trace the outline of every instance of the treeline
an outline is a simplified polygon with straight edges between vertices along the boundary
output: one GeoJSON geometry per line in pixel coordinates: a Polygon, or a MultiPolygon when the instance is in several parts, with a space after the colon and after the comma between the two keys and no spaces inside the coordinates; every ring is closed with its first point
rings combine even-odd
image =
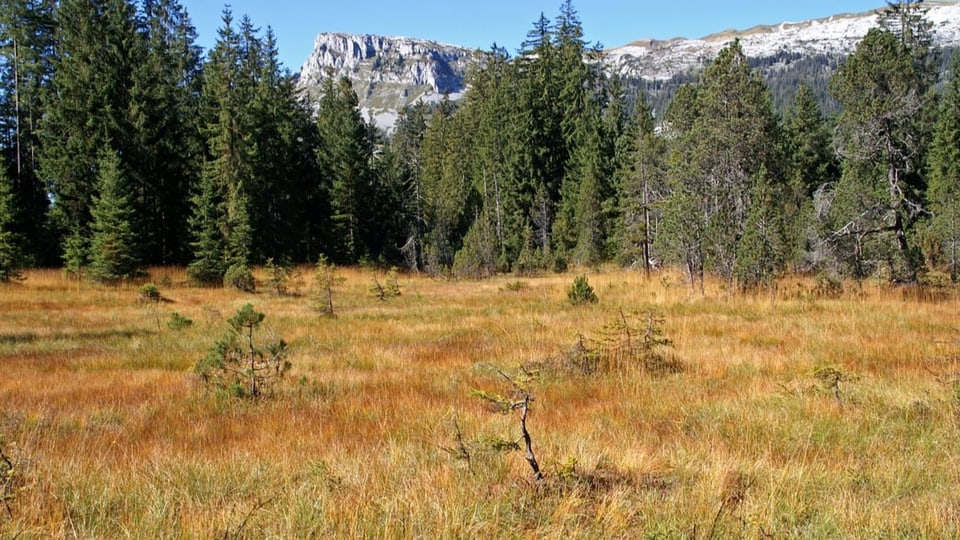
{"type": "Polygon", "coordinates": [[[4,280],[26,266],[61,264],[70,272],[104,281],[125,279],[151,264],[185,264],[198,284],[249,284],[249,266],[267,261],[294,263],[316,260],[321,254],[338,263],[381,262],[432,273],[479,277],[510,271],[524,273],[614,261],[627,266],[681,265],[694,285],[710,272],[742,288],[764,287],[785,271],[820,272],[836,277],[882,274],[893,280],[915,281],[926,269],[947,269],[956,280],[960,219],[960,78],[938,85],[939,65],[920,3],[894,3],[827,84],[841,112],[827,118],[810,86],[802,86],[783,115],[775,113],[773,93],[733,41],[699,77],[679,87],[656,120],[651,106],[663,89],[643,89],[603,72],[600,49],[587,44],[573,2],[566,0],[553,21],[542,15],[515,56],[496,46],[477,61],[461,104],[417,105],[404,111],[388,139],[361,116],[350,81],[328,77],[318,103],[305,103],[277,57],[275,37],[225,10],[217,42],[204,60],[187,14],[176,0],[12,0],[0,6],[0,123],[0,271],[4,280]]]}

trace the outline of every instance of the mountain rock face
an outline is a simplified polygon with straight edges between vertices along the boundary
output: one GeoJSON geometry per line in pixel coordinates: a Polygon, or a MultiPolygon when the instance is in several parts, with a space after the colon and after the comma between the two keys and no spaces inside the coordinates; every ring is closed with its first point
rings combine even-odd
{"type": "MultiPolygon", "coordinates": [[[[316,99],[328,74],[349,77],[358,96],[362,112],[384,130],[390,131],[400,110],[416,101],[437,102],[446,94],[454,101],[461,98],[466,87],[465,78],[469,65],[482,53],[472,49],[420,39],[331,33],[317,35],[313,52],[302,67],[299,76],[299,85],[311,98],[316,99]]],[[[871,28],[877,26],[878,11],[838,15],[821,19],[756,27],[743,31],[731,30],[697,39],[644,40],[606,50],[607,69],[632,80],[670,86],[676,84],[677,78],[695,73],[711,61],[726,44],[739,37],[744,51],[754,64],[762,67],[765,78],[785,77],[804,78],[809,76],[800,72],[804,59],[819,58],[822,66],[824,57],[834,65],[851,52],[871,28]]],[[[926,19],[932,23],[935,44],[945,47],[960,47],[960,1],[928,0],[922,5],[928,9],[926,19]]],[[[822,69],[812,86],[823,89],[831,71],[822,69]]],[[[661,90],[663,100],[671,94],[661,90]]]]}
{"type": "MultiPolygon", "coordinates": [[[[714,58],[721,48],[738,37],[745,54],[752,59],[772,58],[785,55],[813,56],[818,55],[843,57],[851,53],[870,29],[877,26],[877,10],[865,13],[837,15],[827,18],[794,23],[787,22],[771,26],[758,26],[745,31],[728,31],[697,39],[645,40],[608,50],[606,56],[611,70],[630,77],[648,80],[667,80],[683,73],[697,70],[714,58]]],[[[942,46],[955,46],[960,44],[960,2],[943,2],[930,1],[923,3],[928,9],[926,17],[933,25],[934,42],[942,46]]]]}
{"type": "Polygon", "coordinates": [[[438,101],[446,94],[453,100],[459,99],[464,91],[466,71],[476,53],[473,49],[441,44],[432,41],[395,37],[324,33],[317,36],[313,51],[299,73],[299,85],[314,99],[318,96],[324,79],[331,75],[338,78],[344,76],[350,79],[359,98],[362,112],[373,119],[378,126],[384,129],[392,128],[399,110],[422,99],[427,102],[438,101]]]}

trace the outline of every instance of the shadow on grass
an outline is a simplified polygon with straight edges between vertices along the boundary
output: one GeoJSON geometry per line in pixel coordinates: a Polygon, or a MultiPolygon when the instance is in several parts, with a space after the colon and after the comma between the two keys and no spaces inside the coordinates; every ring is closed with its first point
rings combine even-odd
{"type": "Polygon", "coordinates": [[[75,332],[55,332],[48,334],[42,334],[34,332],[29,332],[10,334],[0,334],[0,345],[15,345],[35,343],[41,341],[74,340],[98,340],[116,338],[130,339],[136,337],[142,337],[156,334],[155,331],[140,329],[123,329],[118,330],[83,331],[75,332]]]}

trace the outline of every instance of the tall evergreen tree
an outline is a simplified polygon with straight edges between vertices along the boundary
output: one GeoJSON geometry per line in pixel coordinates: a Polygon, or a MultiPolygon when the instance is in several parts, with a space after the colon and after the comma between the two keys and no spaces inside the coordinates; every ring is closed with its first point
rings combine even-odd
{"type": "Polygon", "coordinates": [[[939,240],[947,258],[951,280],[956,283],[960,277],[960,53],[955,53],[951,65],[951,77],[943,92],[939,108],[939,112],[929,157],[929,184],[928,197],[933,215],[932,228],[934,236],[939,240]]]}
{"type": "Polygon", "coordinates": [[[424,216],[427,230],[424,240],[424,265],[427,272],[438,273],[450,268],[453,264],[455,255],[462,245],[462,240],[472,220],[478,215],[477,198],[463,164],[469,161],[466,154],[470,151],[463,143],[462,115],[457,115],[452,103],[445,99],[431,117],[423,142],[423,170],[422,181],[424,216]]]}
{"type": "Polygon", "coordinates": [[[668,116],[679,120],[670,130],[689,126],[688,130],[678,132],[674,139],[675,156],[671,160],[672,193],[664,208],[665,213],[670,214],[661,233],[672,257],[685,262],[693,279],[704,270],[716,273],[731,282],[734,278],[738,243],[742,237],[750,210],[755,179],[762,167],[778,182],[781,175],[776,151],[779,134],[768,89],[748,65],[739,40],[722,49],[705,74],[701,86],[692,97],[696,104],[688,110],[679,110],[668,116]],[[689,246],[689,241],[703,244],[689,246]]]}
{"type": "Polygon", "coordinates": [[[922,120],[927,98],[927,79],[915,57],[915,52],[891,32],[872,28],[831,81],[831,92],[844,108],[839,119],[837,145],[843,158],[843,172],[832,209],[833,231],[830,237],[837,245],[841,256],[854,262],[846,265],[864,274],[876,269],[881,260],[887,268],[891,279],[913,281],[917,278],[918,256],[910,236],[914,225],[924,212],[922,201],[923,179],[920,173],[926,136],[922,120]]]}
{"type": "Polygon", "coordinates": [[[326,80],[323,95],[318,106],[317,121],[319,133],[318,165],[323,176],[322,181],[328,187],[331,210],[331,255],[337,263],[351,263],[370,255],[371,229],[374,225],[367,219],[364,208],[370,201],[372,181],[371,172],[373,149],[369,128],[360,115],[358,98],[348,78],[334,79],[330,77],[326,80]]]}
{"type": "Polygon", "coordinates": [[[813,197],[820,190],[829,190],[839,178],[839,162],[832,147],[831,135],[812,89],[807,84],[801,84],[796,94],[793,106],[785,113],[784,130],[787,185],[783,193],[784,225],[789,233],[789,259],[799,269],[808,262],[803,261],[810,248],[811,233],[814,217],[813,197]]]}
{"type": "Polygon", "coordinates": [[[98,155],[101,149],[111,145],[118,150],[121,160],[133,160],[136,153],[129,112],[136,68],[142,61],[144,48],[141,35],[137,30],[136,12],[130,0],[62,0],[56,12],[57,47],[51,91],[45,93],[44,114],[41,123],[40,163],[42,176],[51,188],[53,200],[53,217],[59,229],[81,235],[88,234],[93,200],[96,192],[98,155]]]}
{"type": "Polygon", "coordinates": [[[407,267],[413,270],[422,270],[424,237],[426,230],[422,176],[422,148],[427,126],[426,120],[427,116],[426,106],[422,101],[405,109],[402,115],[398,118],[390,144],[393,168],[392,175],[400,191],[400,201],[401,221],[404,234],[400,244],[400,250],[407,267]]]}
{"type": "Polygon", "coordinates": [[[769,288],[784,268],[787,254],[786,245],[786,232],[784,228],[782,190],[785,186],[776,184],[770,181],[765,168],[762,165],[760,171],[756,174],[750,208],[743,230],[743,235],[737,244],[736,265],[734,270],[738,287],[742,290],[753,290],[761,288],[769,288]]]}
{"type": "Polygon", "coordinates": [[[298,99],[293,76],[280,64],[275,34],[269,27],[256,55],[260,65],[251,67],[255,86],[252,101],[249,105],[249,120],[254,146],[252,150],[252,179],[249,195],[253,202],[251,206],[251,224],[253,231],[253,258],[259,262],[269,258],[277,260],[296,258],[302,260],[315,256],[320,251],[316,241],[320,235],[315,222],[310,215],[315,209],[307,210],[316,202],[311,191],[315,176],[315,153],[316,127],[307,108],[298,99]]]}
{"type": "Polygon", "coordinates": [[[12,182],[6,172],[6,168],[0,165],[0,282],[7,282],[18,277],[21,260],[22,240],[15,230],[15,210],[17,203],[12,182]]]}
{"type": "Polygon", "coordinates": [[[619,211],[616,233],[619,259],[626,264],[638,264],[649,274],[653,257],[652,247],[659,213],[657,206],[665,191],[666,141],[655,132],[655,124],[651,109],[645,98],[641,95],[633,118],[624,133],[624,156],[620,161],[616,170],[619,211]]]}
{"type": "Polygon", "coordinates": [[[165,264],[187,260],[187,246],[190,187],[196,184],[203,158],[203,145],[199,135],[200,49],[195,45],[196,33],[186,12],[177,0],[143,0],[141,29],[146,49],[144,60],[137,65],[134,77],[129,112],[135,135],[134,143],[128,151],[136,154],[130,169],[133,200],[137,214],[137,228],[143,232],[143,254],[147,262],[165,264]]]}
{"type": "Polygon", "coordinates": [[[12,192],[18,201],[10,227],[26,241],[23,254],[27,263],[50,264],[56,257],[56,247],[51,240],[47,226],[47,216],[49,205],[46,188],[39,174],[38,156],[40,149],[39,123],[43,115],[43,93],[48,90],[53,73],[54,43],[54,15],[55,3],[51,0],[8,0],[0,4],[0,152],[4,167],[9,166],[12,192]]]}
{"type": "Polygon", "coordinates": [[[193,280],[203,284],[216,284],[229,266],[249,264],[251,234],[246,190],[251,180],[251,139],[245,120],[249,86],[241,78],[241,36],[234,30],[232,14],[228,8],[223,14],[223,23],[218,32],[218,40],[210,55],[204,71],[203,99],[204,105],[204,120],[203,133],[207,141],[207,158],[202,167],[199,192],[194,195],[194,205],[191,221],[193,259],[188,268],[193,280]]]}
{"type": "Polygon", "coordinates": [[[128,197],[130,191],[129,182],[121,168],[121,163],[116,151],[105,149],[98,162],[98,192],[94,199],[91,211],[93,219],[91,228],[89,276],[96,281],[109,283],[131,278],[139,273],[140,259],[137,253],[139,236],[134,232],[134,207],[128,197]]]}

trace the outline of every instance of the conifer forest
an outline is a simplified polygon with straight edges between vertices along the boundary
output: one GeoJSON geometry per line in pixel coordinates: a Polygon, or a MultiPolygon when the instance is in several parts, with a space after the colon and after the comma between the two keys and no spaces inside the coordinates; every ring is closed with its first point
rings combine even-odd
{"type": "Polygon", "coordinates": [[[389,136],[362,117],[350,80],[329,78],[317,103],[305,102],[289,69],[279,63],[276,35],[225,8],[215,46],[202,52],[187,12],[176,0],[10,0],[0,10],[0,280],[14,280],[24,268],[61,266],[69,273],[102,282],[124,281],[151,265],[183,265],[196,285],[242,284],[251,267],[273,260],[295,265],[326,257],[336,264],[379,263],[439,275],[479,278],[505,272],[521,274],[608,263],[648,270],[655,266],[679,267],[694,288],[710,275],[742,290],[766,287],[787,272],[914,283],[934,271],[957,280],[960,273],[960,59],[943,62],[919,2],[892,2],[830,80],[828,91],[838,110],[827,114],[812,88],[800,83],[791,102],[775,109],[771,91],[748,62],[738,41],[730,42],[702,72],[680,87],[657,119],[648,96],[603,68],[601,49],[587,42],[575,6],[567,0],[553,19],[541,14],[517,52],[495,47],[477,56],[463,101],[413,106],[402,112],[389,136]]]}

